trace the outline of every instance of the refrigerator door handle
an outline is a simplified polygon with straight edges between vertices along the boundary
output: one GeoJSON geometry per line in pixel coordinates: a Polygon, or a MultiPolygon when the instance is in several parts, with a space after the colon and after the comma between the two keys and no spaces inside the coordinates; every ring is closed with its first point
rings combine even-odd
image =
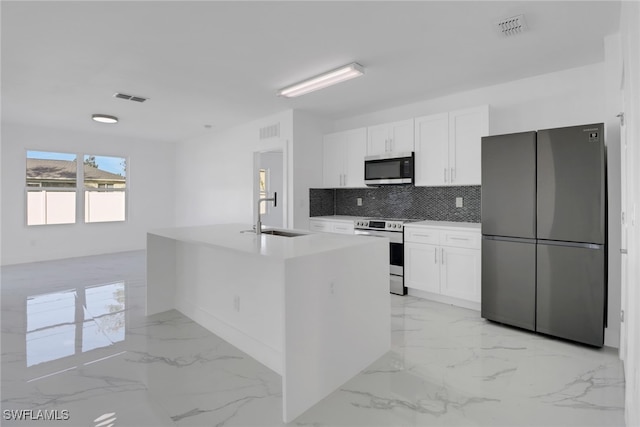
{"type": "Polygon", "coordinates": [[[568,247],[573,247],[591,249],[601,250],[605,248],[605,245],[601,244],[587,243],[572,242],[556,241],[540,239],[536,242],[541,245],[559,246],[568,247]]]}
{"type": "Polygon", "coordinates": [[[523,243],[534,244],[538,241],[537,240],[532,238],[520,238],[500,236],[488,235],[483,235],[481,239],[486,240],[503,241],[508,242],[523,243]]]}

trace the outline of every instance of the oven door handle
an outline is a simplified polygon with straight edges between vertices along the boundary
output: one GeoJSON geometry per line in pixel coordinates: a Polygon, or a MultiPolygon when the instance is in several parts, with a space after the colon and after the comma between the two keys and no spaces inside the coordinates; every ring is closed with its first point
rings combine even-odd
{"type": "Polygon", "coordinates": [[[398,243],[402,244],[403,240],[402,233],[396,232],[390,232],[370,230],[359,230],[357,229],[353,231],[355,235],[361,235],[375,237],[381,237],[388,238],[391,243],[398,243]]]}

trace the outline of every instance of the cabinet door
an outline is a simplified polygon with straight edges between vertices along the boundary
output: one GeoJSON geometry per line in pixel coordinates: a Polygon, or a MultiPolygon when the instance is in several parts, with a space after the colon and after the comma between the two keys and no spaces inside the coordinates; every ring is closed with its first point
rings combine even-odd
{"type": "Polygon", "coordinates": [[[420,186],[440,186],[445,185],[445,178],[448,182],[448,154],[449,124],[448,113],[426,116],[415,119],[415,185],[420,186]]]}
{"type": "Polygon", "coordinates": [[[372,126],[367,129],[367,155],[374,155],[383,154],[389,151],[389,128],[387,124],[372,126]]]}
{"type": "Polygon", "coordinates": [[[412,118],[408,120],[400,121],[389,124],[389,137],[391,141],[390,146],[390,151],[395,152],[410,152],[414,151],[414,122],[412,118]]]}
{"type": "Polygon", "coordinates": [[[441,247],[441,293],[444,295],[476,302],[480,302],[481,266],[480,250],[474,249],[441,247]]]}
{"type": "Polygon", "coordinates": [[[405,286],[412,288],[436,293],[440,293],[440,251],[437,246],[424,244],[405,242],[404,246],[405,258],[404,272],[405,286]]]}
{"type": "Polygon", "coordinates": [[[450,185],[481,185],[481,138],[488,135],[488,105],[449,113],[449,151],[450,185]]]}
{"type": "Polygon", "coordinates": [[[323,141],[323,187],[328,188],[333,188],[343,186],[344,180],[345,134],[340,133],[325,135],[323,141]]]}
{"type": "Polygon", "coordinates": [[[361,128],[351,131],[345,132],[346,153],[345,162],[345,174],[344,185],[348,187],[365,187],[364,178],[364,160],[367,150],[367,128],[361,128]]]}

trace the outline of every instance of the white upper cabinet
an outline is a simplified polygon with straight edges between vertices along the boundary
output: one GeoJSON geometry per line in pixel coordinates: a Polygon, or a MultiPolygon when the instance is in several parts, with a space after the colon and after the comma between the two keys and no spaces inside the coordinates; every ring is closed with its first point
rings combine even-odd
{"type": "Polygon", "coordinates": [[[481,185],[481,137],[488,135],[489,122],[488,113],[488,105],[441,114],[420,117],[415,119],[416,185],[423,186],[475,185],[481,185]]]}
{"type": "Polygon", "coordinates": [[[364,178],[364,158],[366,154],[367,132],[366,127],[352,130],[325,135],[323,141],[323,187],[327,188],[348,187],[365,187],[364,178]]]}
{"type": "Polygon", "coordinates": [[[376,155],[395,152],[409,152],[414,151],[414,123],[413,119],[400,121],[368,127],[367,155],[376,155]]]}
{"type": "Polygon", "coordinates": [[[415,121],[415,185],[425,185],[440,186],[445,185],[448,171],[448,160],[449,152],[448,148],[449,136],[449,113],[445,113],[416,118],[415,121]]]}

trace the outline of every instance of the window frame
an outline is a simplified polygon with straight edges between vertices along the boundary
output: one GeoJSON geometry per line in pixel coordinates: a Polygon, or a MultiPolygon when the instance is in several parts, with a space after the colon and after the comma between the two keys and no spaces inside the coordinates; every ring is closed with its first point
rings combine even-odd
{"type": "Polygon", "coordinates": [[[69,226],[79,224],[120,224],[129,222],[129,199],[130,179],[128,171],[125,175],[125,188],[95,188],[85,187],[85,182],[84,165],[85,155],[105,157],[111,157],[124,159],[129,170],[130,164],[130,160],[129,156],[109,154],[97,154],[93,151],[68,151],[45,149],[30,148],[25,150],[24,157],[24,166],[23,170],[24,176],[24,204],[23,220],[25,227],[58,226],[69,226]],[[27,184],[27,165],[28,153],[31,151],[75,155],[76,157],[76,178],[75,187],[45,187],[41,184],[37,186],[27,184]],[[28,198],[28,192],[41,192],[45,191],[58,192],[71,192],[72,189],[75,193],[75,222],[48,224],[28,224],[28,217],[29,213],[28,198]],[[87,221],[85,216],[86,212],[85,205],[85,191],[110,192],[124,192],[124,220],[102,221],[87,221]]]}

